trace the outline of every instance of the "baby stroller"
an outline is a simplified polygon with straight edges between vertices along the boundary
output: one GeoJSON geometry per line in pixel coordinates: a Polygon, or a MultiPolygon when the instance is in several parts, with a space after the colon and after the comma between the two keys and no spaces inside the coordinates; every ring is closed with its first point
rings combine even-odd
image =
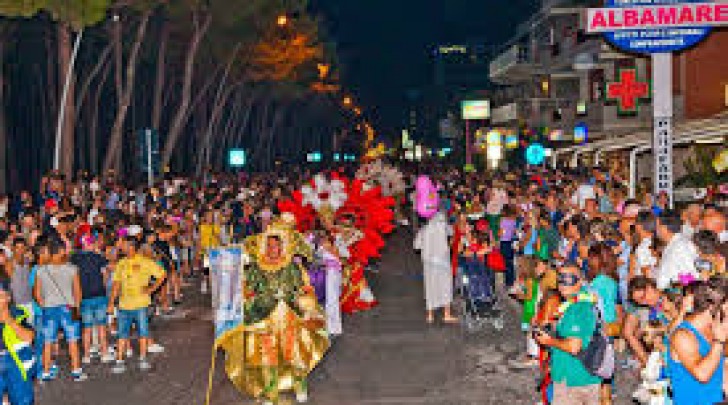
{"type": "Polygon", "coordinates": [[[459,261],[456,289],[461,298],[461,311],[463,319],[462,326],[466,332],[475,332],[481,330],[490,323],[496,330],[502,330],[504,326],[503,312],[494,289],[494,281],[485,264],[475,258],[461,257],[459,261]]]}

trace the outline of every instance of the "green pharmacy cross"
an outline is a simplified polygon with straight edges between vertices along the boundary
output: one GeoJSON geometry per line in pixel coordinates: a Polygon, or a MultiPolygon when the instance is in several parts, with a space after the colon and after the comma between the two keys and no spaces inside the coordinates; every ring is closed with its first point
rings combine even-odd
{"type": "Polygon", "coordinates": [[[635,68],[630,68],[626,69],[620,69],[618,74],[619,81],[607,84],[606,92],[608,99],[617,101],[619,112],[632,114],[637,112],[639,101],[649,99],[651,92],[650,84],[647,82],[640,82],[637,76],[637,72],[635,68]]]}

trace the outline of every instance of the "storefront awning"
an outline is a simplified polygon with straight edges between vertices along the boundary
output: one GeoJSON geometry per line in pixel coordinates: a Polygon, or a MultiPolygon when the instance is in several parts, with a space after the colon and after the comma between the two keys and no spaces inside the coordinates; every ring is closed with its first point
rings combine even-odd
{"type": "MultiPolygon", "coordinates": [[[[728,110],[713,117],[706,119],[692,120],[677,124],[674,129],[673,143],[677,145],[728,135],[728,110]]],[[[605,139],[585,144],[556,149],[554,153],[560,155],[576,152],[580,153],[589,152],[605,152],[619,150],[626,150],[638,147],[649,147],[652,143],[652,139],[653,135],[652,131],[643,130],[638,132],[619,137],[605,139]]]]}

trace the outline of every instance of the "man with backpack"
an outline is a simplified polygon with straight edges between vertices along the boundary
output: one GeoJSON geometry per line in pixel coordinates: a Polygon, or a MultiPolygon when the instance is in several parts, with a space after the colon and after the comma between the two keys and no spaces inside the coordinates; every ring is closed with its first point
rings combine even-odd
{"type": "Polygon", "coordinates": [[[558,289],[565,302],[559,307],[558,318],[550,331],[541,329],[534,331],[534,337],[539,344],[551,349],[551,375],[554,385],[552,403],[560,405],[598,405],[600,401],[600,386],[603,380],[588,370],[581,355],[586,352],[596,335],[598,319],[595,309],[596,301],[594,296],[586,292],[582,273],[577,265],[569,263],[558,270],[558,289]]]}

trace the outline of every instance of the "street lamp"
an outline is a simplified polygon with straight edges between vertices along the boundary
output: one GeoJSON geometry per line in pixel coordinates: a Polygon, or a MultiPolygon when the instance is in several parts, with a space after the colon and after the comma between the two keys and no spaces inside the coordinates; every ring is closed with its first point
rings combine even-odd
{"type": "Polygon", "coordinates": [[[343,98],[343,102],[344,106],[349,107],[353,104],[353,101],[351,97],[350,96],[346,96],[343,98]]]}
{"type": "Polygon", "coordinates": [[[289,23],[289,19],[287,15],[283,14],[277,17],[277,21],[276,22],[279,27],[284,27],[288,25],[289,23]]]}
{"type": "Polygon", "coordinates": [[[331,66],[330,64],[324,63],[318,63],[317,66],[318,71],[319,75],[319,79],[323,80],[326,79],[329,74],[331,66]]]}

